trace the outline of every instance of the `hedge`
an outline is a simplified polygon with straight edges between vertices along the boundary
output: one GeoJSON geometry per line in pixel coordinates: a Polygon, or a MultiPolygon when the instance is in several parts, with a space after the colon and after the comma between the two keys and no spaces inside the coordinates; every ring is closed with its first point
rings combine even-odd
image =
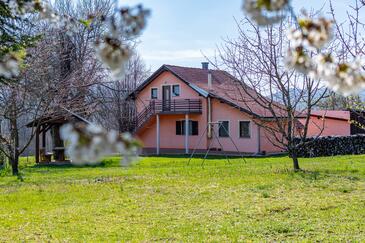
{"type": "MultiPolygon", "coordinates": [[[[314,157],[342,155],[365,154],[365,135],[352,135],[350,136],[333,136],[314,138],[308,138],[302,145],[298,145],[299,149],[298,157],[307,157],[305,158],[314,157]]],[[[299,142],[299,138],[297,141],[299,142]]]]}

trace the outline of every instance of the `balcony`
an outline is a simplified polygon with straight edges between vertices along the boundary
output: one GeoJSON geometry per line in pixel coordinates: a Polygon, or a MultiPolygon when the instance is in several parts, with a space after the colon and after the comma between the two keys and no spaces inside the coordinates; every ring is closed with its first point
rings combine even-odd
{"type": "Polygon", "coordinates": [[[201,114],[202,112],[202,101],[199,99],[173,99],[171,100],[152,100],[150,101],[150,105],[153,110],[155,114],[190,114],[194,113],[197,114],[201,114]]]}
{"type": "Polygon", "coordinates": [[[148,122],[153,115],[160,114],[202,114],[202,101],[199,99],[174,99],[172,100],[151,100],[148,106],[143,110],[136,116],[135,125],[135,132],[140,128],[147,122],[148,122]]]}

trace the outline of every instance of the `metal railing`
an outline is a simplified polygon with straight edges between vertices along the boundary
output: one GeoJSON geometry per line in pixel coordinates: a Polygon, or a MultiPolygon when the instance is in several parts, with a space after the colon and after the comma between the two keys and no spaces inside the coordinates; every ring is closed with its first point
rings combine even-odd
{"type": "Polygon", "coordinates": [[[199,99],[174,99],[170,100],[151,100],[148,106],[147,106],[137,115],[135,125],[137,131],[141,127],[150,119],[152,115],[159,114],[175,114],[198,113],[202,113],[202,101],[199,99]]]}
{"type": "Polygon", "coordinates": [[[152,101],[150,102],[154,103],[154,108],[156,113],[201,113],[202,111],[202,101],[199,99],[173,99],[171,100],[158,100],[152,101]]]}

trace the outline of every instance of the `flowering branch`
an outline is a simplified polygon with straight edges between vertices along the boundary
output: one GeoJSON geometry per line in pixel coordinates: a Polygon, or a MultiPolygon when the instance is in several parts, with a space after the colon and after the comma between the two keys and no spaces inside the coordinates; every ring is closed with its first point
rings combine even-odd
{"type": "MultiPolygon", "coordinates": [[[[103,35],[98,37],[94,44],[96,57],[110,70],[114,78],[121,79],[125,72],[125,66],[129,59],[133,55],[132,49],[128,43],[139,35],[145,27],[150,11],[141,5],[130,7],[116,8],[115,14],[111,15],[88,16],[84,19],[75,18],[66,14],[59,15],[48,2],[40,0],[4,0],[4,6],[10,13],[9,18],[26,18],[29,14],[38,13],[38,21],[44,21],[52,27],[65,30],[67,34],[73,33],[80,24],[88,28],[93,28],[94,21],[98,21],[104,24],[106,30],[103,35]]],[[[80,164],[93,164],[99,161],[105,156],[112,153],[121,153],[123,157],[122,165],[127,165],[138,154],[138,150],[141,146],[137,140],[133,139],[129,133],[121,134],[115,131],[108,131],[98,125],[92,124],[67,124],[61,128],[61,138],[70,143],[66,151],[73,163],[80,164]]],[[[8,52],[10,53],[0,53],[0,77],[10,79],[18,76],[22,59],[17,53],[8,52]]]]}
{"type": "Polygon", "coordinates": [[[120,135],[115,130],[107,131],[103,127],[93,124],[75,123],[77,124],[66,124],[61,129],[61,138],[65,141],[69,142],[66,152],[71,159],[73,163],[81,165],[86,164],[94,164],[100,162],[101,159],[106,156],[115,153],[121,153],[123,156],[122,165],[127,165],[138,156],[138,150],[141,146],[139,142],[131,137],[131,135],[127,133],[120,135]]]}
{"type": "Polygon", "coordinates": [[[266,25],[273,24],[281,20],[285,17],[285,12],[290,12],[292,16],[297,22],[297,28],[290,30],[288,37],[291,46],[288,51],[287,64],[288,68],[293,68],[298,71],[313,78],[322,79],[327,85],[331,89],[344,95],[349,95],[358,93],[361,89],[365,88],[365,81],[364,62],[356,59],[349,62],[339,62],[330,54],[321,54],[320,50],[328,44],[333,36],[333,22],[324,18],[313,19],[308,17],[302,18],[297,18],[293,12],[293,8],[290,5],[290,1],[280,0],[244,0],[244,11],[259,25],[266,25]],[[312,50],[320,54],[313,56],[308,54],[312,50]]]}
{"type": "MultiPolygon", "coordinates": [[[[96,40],[95,45],[96,55],[105,66],[110,69],[115,78],[122,78],[124,73],[125,66],[132,53],[131,47],[127,44],[127,40],[132,39],[138,36],[146,26],[147,20],[150,14],[150,10],[144,9],[142,5],[138,5],[134,7],[124,7],[116,10],[119,15],[103,16],[87,16],[87,19],[76,19],[67,15],[60,15],[54,11],[49,3],[39,0],[7,0],[7,4],[13,16],[21,18],[27,14],[32,13],[39,13],[39,20],[45,21],[55,27],[64,29],[72,32],[77,24],[82,24],[89,28],[92,28],[92,22],[97,20],[102,22],[109,28],[104,35],[96,40]]],[[[7,77],[13,77],[17,75],[19,69],[18,60],[5,56],[0,58],[0,76],[7,77]]]]}

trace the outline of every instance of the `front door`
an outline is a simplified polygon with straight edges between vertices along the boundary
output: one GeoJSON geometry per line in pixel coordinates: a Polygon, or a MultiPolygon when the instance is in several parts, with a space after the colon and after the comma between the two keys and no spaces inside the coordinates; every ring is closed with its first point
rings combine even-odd
{"type": "Polygon", "coordinates": [[[170,111],[171,109],[171,86],[162,86],[162,107],[163,111],[170,111]]]}

